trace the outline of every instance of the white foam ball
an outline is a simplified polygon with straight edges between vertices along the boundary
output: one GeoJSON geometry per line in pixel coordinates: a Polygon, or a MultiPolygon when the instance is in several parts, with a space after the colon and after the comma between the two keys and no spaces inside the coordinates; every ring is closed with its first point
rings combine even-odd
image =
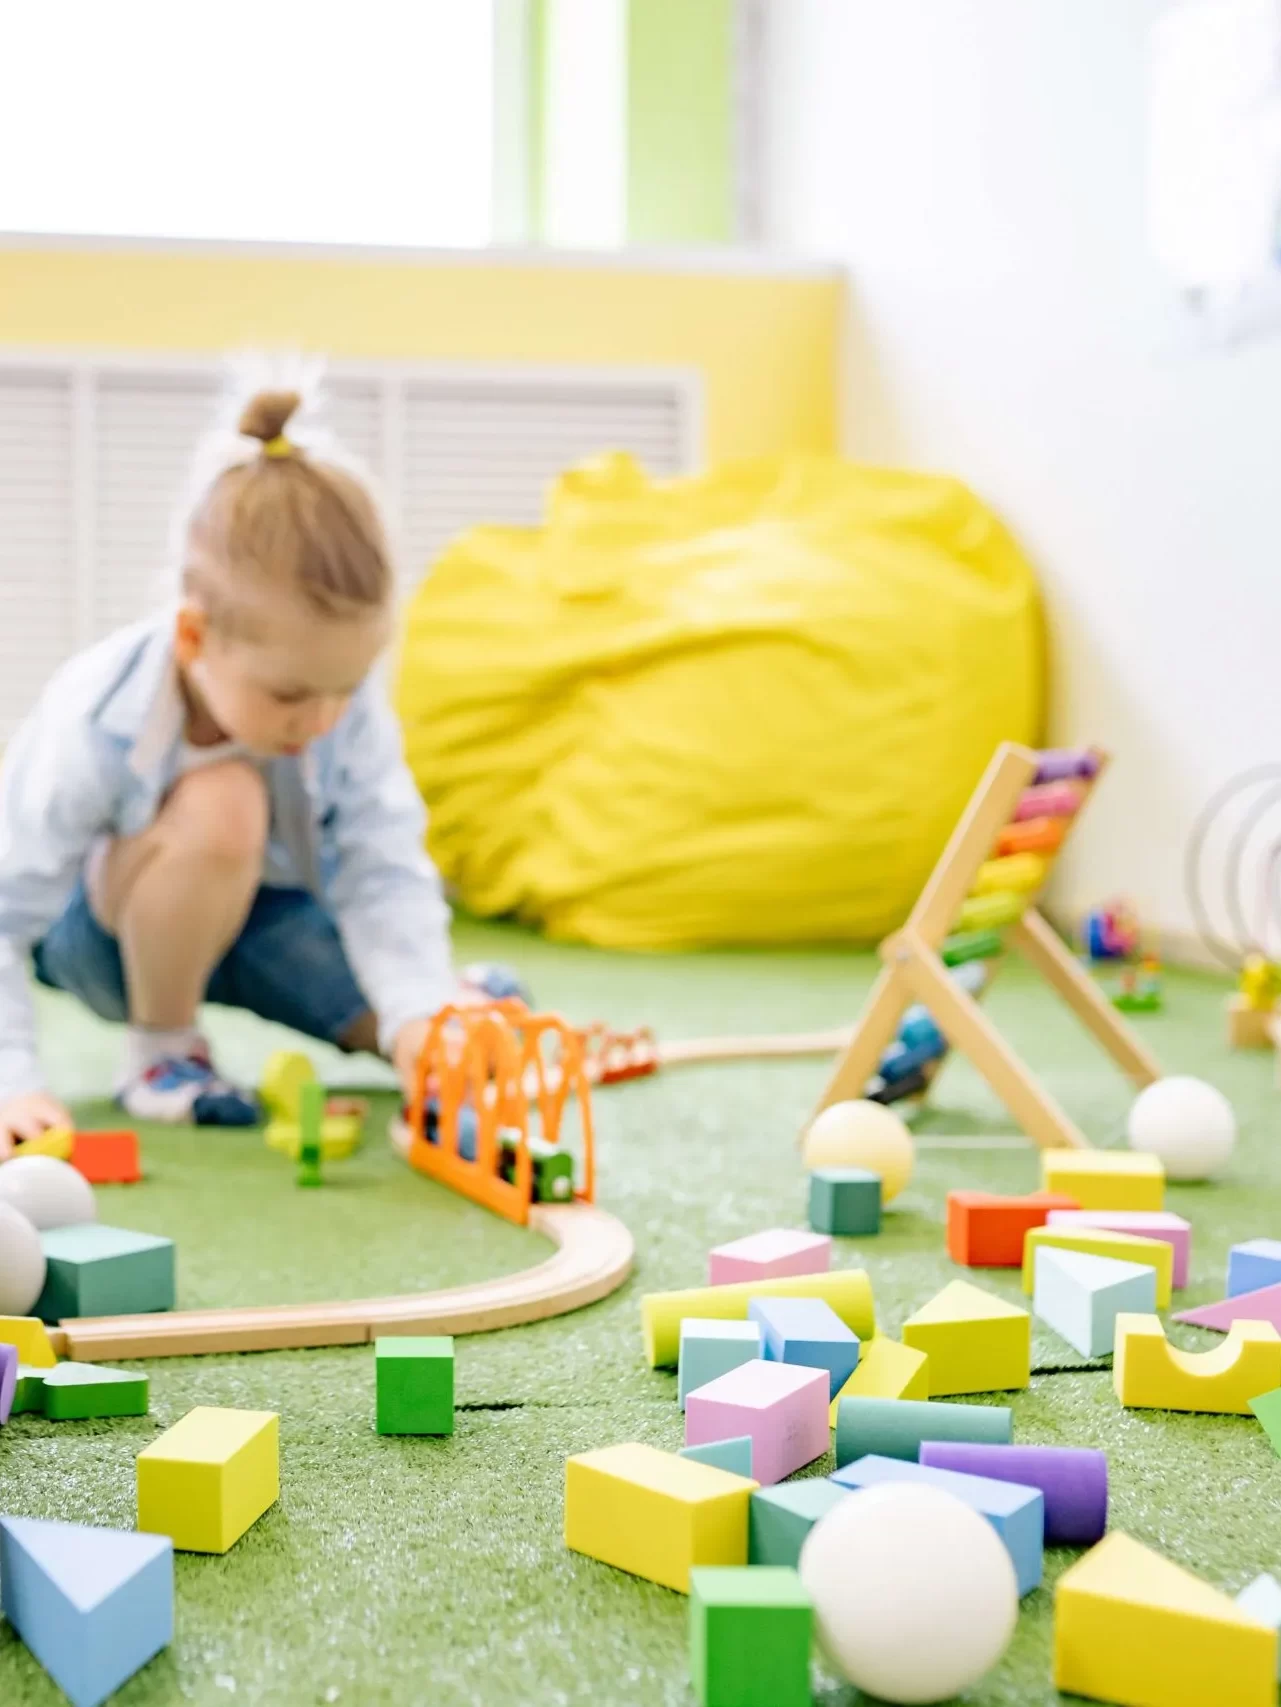
{"type": "Polygon", "coordinates": [[[813,1602],[819,1638],[840,1672],[860,1689],[892,1703],[921,1704],[947,1700],[977,1682],[1002,1656],[1018,1619],[1018,1593],[1014,1569],[1006,1548],[987,1521],[953,1495],[935,1487],[910,1483],[886,1483],[849,1494],[812,1528],[801,1552],[798,1570],[813,1602]]]}
{"type": "Polygon", "coordinates": [[[809,1170],[825,1167],[860,1167],[882,1176],[882,1202],[889,1202],[905,1188],[913,1170],[915,1154],[911,1135],[901,1118],[888,1107],[865,1099],[836,1102],[822,1111],[807,1130],[803,1145],[803,1165],[809,1170]]]}
{"type": "Polygon", "coordinates": [[[0,1315],[27,1316],[39,1297],[45,1282],[46,1261],[39,1233],[29,1220],[10,1204],[0,1202],[0,1315]]]}
{"type": "Polygon", "coordinates": [[[1235,1148],[1237,1132],[1234,1112],[1226,1097],[1212,1085],[1190,1076],[1171,1076],[1160,1079],[1143,1090],[1132,1105],[1127,1128],[1130,1145],[1134,1150],[1159,1156],[1169,1178],[1179,1180],[1205,1179],[1222,1170],[1235,1148]]]}
{"type": "Polygon", "coordinates": [[[93,1190],[87,1179],[67,1162],[45,1155],[24,1156],[20,1155],[0,1166],[0,1202],[7,1202],[17,1209],[39,1230],[90,1222],[96,1219],[97,1210],[93,1190]]]}

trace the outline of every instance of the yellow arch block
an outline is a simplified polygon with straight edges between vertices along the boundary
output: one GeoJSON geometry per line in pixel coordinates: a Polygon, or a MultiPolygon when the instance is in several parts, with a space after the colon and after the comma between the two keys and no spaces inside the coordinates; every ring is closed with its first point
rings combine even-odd
{"type": "Polygon", "coordinates": [[[1223,1345],[1204,1353],[1184,1352],[1169,1345],[1158,1316],[1123,1312],[1117,1316],[1113,1373],[1114,1389],[1122,1405],[1132,1408],[1150,1408],[1213,1413],[1250,1413],[1250,1400],[1281,1385],[1281,1336],[1270,1322],[1244,1320],[1233,1323],[1223,1345]]]}

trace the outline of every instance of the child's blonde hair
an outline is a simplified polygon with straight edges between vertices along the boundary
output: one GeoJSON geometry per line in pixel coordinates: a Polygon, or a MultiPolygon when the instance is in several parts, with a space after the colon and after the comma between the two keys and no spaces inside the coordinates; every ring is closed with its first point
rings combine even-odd
{"type": "Polygon", "coordinates": [[[295,588],[314,611],[331,617],[385,607],[390,602],[396,577],[380,510],[365,480],[322,435],[291,434],[288,429],[304,400],[300,389],[260,389],[239,407],[234,434],[214,433],[203,447],[196,468],[195,490],[182,527],[182,589],[200,599],[215,626],[231,631],[239,627],[239,593],[247,582],[295,588]]]}

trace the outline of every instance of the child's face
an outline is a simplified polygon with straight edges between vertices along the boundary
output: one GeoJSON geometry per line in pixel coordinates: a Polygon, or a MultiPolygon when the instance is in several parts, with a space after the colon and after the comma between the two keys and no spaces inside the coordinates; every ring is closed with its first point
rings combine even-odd
{"type": "Polygon", "coordinates": [[[293,756],[334,727],[390,637],[390,613],[378,608],[333,618],[312,610],[300,596],[277,588],[255,594],[247,635],[222,635],[198,602],[190,599],[179,608],[174,647],[189,692],[218,731],[262,757],[293,756]]]}

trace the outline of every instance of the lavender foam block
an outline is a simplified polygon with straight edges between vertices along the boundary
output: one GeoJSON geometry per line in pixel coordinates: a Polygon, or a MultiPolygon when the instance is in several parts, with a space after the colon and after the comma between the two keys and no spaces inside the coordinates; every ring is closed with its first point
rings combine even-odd
{"type": "Polygon", "coordinates": [[[1045,1545],[1081,1546],[1096,1543],[1106,1530],[1108,1498],[1108,1464],[1104,1452],[1085,1448],[1031,1445],[1027,1446],[951,1441],[924,1441],[920,1448],[920,1464],[1040,1489],[1044,1497],[1045,1545]]]}

